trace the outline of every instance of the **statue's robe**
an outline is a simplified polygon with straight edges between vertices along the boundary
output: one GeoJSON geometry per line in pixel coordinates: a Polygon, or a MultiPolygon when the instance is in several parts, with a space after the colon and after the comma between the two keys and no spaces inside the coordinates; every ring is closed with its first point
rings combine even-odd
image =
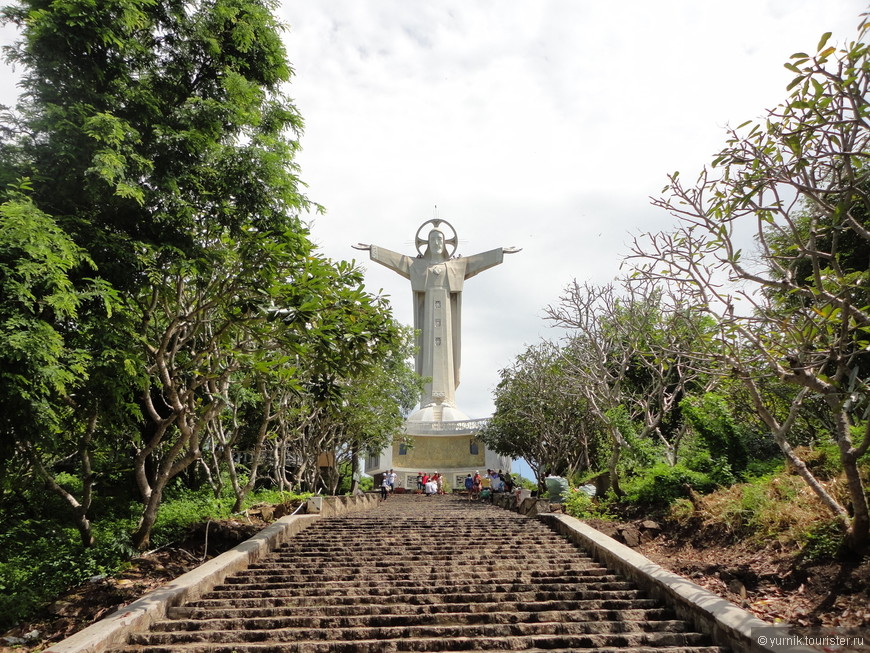
{"type": "Polygon", "coordinates": [[[504,250],[499,248],[467,257],[444,259],[423,256],[414,258],[381,247],[371,246],[370,251],[371,259],[410,279],[414,298],[414,327],[417,332],[416,372],[432,380],[425,385],[421,408],[441,403],[455,408],[455,391],[460,382],[461,340],[461,297],[464,281],[487,269],[503,263],[504,250]]]}

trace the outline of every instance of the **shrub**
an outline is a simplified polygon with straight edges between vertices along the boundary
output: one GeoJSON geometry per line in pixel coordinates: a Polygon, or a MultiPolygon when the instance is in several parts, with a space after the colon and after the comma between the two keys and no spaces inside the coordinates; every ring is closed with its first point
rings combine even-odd
{"type": "Polygon", "coordinates": [[[678,501],[671,505],[670,516],[680,524],[689,524],[695,519],[700,519],[698,526],[702,528],[711,528],[718,533],[724,532],[743,541],[748,541],[767,545],[774,539],[782,546],[792,548],[806,540],[806,534],[821,522],[828,522],[829,514],[801,478],[785,473],[780,473],[754,479],[750,482],[723,488],[695,500],[695,507],[687,501],[678,501]]]}
{"type": "Polygon", "coordinates": [[[830,480],[834,478],[841,472],[842,468],[839,449],[835,443],[827,443],[811,447],[797,447],[794,452],[801,458],[808,468],[818,479],[825,480],[830,480]]]}
{"type": "MultiPolygon", "coordinates": [[[[32,614],[42,605],[67,589],[77,585],[96,575],[112,575],[124,568],[135,553],[130,545],[129,536],[135,525],[135,516],[104,520],[95,524],[94,532],[97,545],[87,549],[82,548],[77,530],[71,527],[61,528],[50,518],[8,520],[0,526],[0,628],[8,628],[32,614]]],[[[229,517],[234,498],[228,486],[221,498],[215,498],[208,485],[196,491],[185,488],[180,481],[173,484],[162,504],[151,542],[157,546],[171,542],[180,537],[195,523],[229,517]]],[[[246,506],[256,503],[282,503],[304,499],[311,495],[269,490],[258,490],[247,497],[246,506]]],[[[142,504],[129,505],[128,515],[138,515],[142,504]]]]}
{"type": "Polygon", "coordinates": [[[692,455],[684,460],[684,465],[687,469],[705,474],[717,485],[722,486],[728,486],[733,484],[739,480],[734,474],[728,461],[724,458],[714,459],[707,450],[697,450],[692,452],[692,455]]]}
{"type": "Polygon", "coordinates": [[[58,529],[52,522],[28,520],[0,534],[0,628],[10,627],[33,612],[42,604],[68,588],[77,585],[95,575],[110,574],[120,569],[132,555],[126,530],[121,527],[111,533],[101,529],[96,532],[99,543],[88,549],[81,548],[78,532],[74,529],[58,529]]]}
{"type": "Polygon", "coordinates": [[[842,527],[835,519],[816,524],[804,533],[802,539],[803,546],[802,551],[803,556],[806,561],[814,562],[835,559],[843,543],[844,532],[842,527]]]}
{"type": "Polygon", "coordinates": [[[762,477],[772,475],[781,472],[785,467],[785,461],[781,456],[762,459],[753,459],[748,463],[745,471],[745,475],[747,479],[762,477]]]}
{"type": "Polygon", "coordinates": [[[645,505],[656,505],[661,506],[668,505],[678,498],[689,496],[689,488],[697,492],[702,493],[711,492],[717,485],[706,474],[691,470],[681,465],[671,466],[661,463],[642,471],[640,475],[626,482],[624,488],[627,502],[645,505]]]}
{"type": "Polygon", "coordinates": [[[739,474],[746,468],[749,458],[743,432],[732,416],[726,400],[720,394],[708,393],[700,397],[693,396],[687,397],[679,404],[683,415],[703,441],[706,449],[714,460],[727,462],[728,467],[734,474],[739,474]]]}
{"type": "Polygon", "coordinates": [[[577,488],[570,488],[562,493],[563,507],[566,513],[574,517],[582,519],[613,519],[613,515],[608,512],[605,506],[590,496],[585,492],[577,488]]]}

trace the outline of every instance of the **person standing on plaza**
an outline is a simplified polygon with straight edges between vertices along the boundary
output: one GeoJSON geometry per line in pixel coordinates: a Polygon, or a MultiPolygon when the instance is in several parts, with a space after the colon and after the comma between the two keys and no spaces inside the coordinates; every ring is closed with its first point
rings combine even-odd
{"type": "Polygon", "coordinates": [[[473,477],[472,492],[472,499],[478,499],[480,495],[482,488],[482,479],[479,471],[476,471],[473,477]]]}

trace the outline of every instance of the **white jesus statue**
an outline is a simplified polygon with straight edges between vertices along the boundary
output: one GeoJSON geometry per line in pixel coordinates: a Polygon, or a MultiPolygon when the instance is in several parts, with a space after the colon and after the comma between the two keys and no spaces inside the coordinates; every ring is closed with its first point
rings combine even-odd
{"type": "Polygon", "coordinates": [[[451,258],[458,243],[455,230],[445,220],[433,219],[424,223],[417,231],[416,243],[419,255],[411,257],[378,246],[359,244],[354,248],[369,251],[371,260],[376,261],[410,280],[414,299],[414,327],[418,334],[418,346],[416,356],[416,372],[427,379],[420,409],[409,417],[408,421],[431,422],[468,420],[467,416],[456,408],[455,393],[460,381],[461,339],[461,297],[464,281],[503,262],[503,255],[520,251],[516,248],[498,248],[470,256],[451,258]],[[428,224],[433,224],[426,239],[421,238],[421,233],[428,224]],[[445,236],[444,226],[452,231],[452,237],[445,236]],[[447,245],[452,245],[452,251],[447,251],[447,245]],[[425,244],[425,252],[419,249],[425,244]]]}

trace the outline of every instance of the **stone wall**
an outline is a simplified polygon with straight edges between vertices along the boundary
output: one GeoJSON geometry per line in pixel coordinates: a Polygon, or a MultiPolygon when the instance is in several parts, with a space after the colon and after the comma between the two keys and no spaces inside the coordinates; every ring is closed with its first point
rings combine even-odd
{"type": "Polygon", "coordinates": [[[493,497],[493,504],[501,508],[517,512],[523,515],[534,517],[540,514],[549,513],[562,510],[560,504],[552,504],[549,500],[528,496],[518,495],[515,493],[496,493],[493,497]]]}
{"type": "Polygon", "coordinates": [[[392,459],[394,467],[404,469],[413,468],[430,473],[434,471],[444,471],[453,468],[466,468],[485,467],[485,446],[478,441],[478,454],[474,455],[470,453],[470,442],[476,439],[471,435],[449,436],[445,435],[427,436],[413,434],[412,439],[412,446],[408,446],[406,454],[399,455],[399,443],[393,443],[392,459]]]}
{"type": "Polygon", "coordinates": [[[365,494],[340,496],[316,496],[309,498],[306,504],[306,514],[316,514],[325,517],[339,516],[351,512],[370,509],[376,506],[380,499],[378,492],[365,494]]]}

